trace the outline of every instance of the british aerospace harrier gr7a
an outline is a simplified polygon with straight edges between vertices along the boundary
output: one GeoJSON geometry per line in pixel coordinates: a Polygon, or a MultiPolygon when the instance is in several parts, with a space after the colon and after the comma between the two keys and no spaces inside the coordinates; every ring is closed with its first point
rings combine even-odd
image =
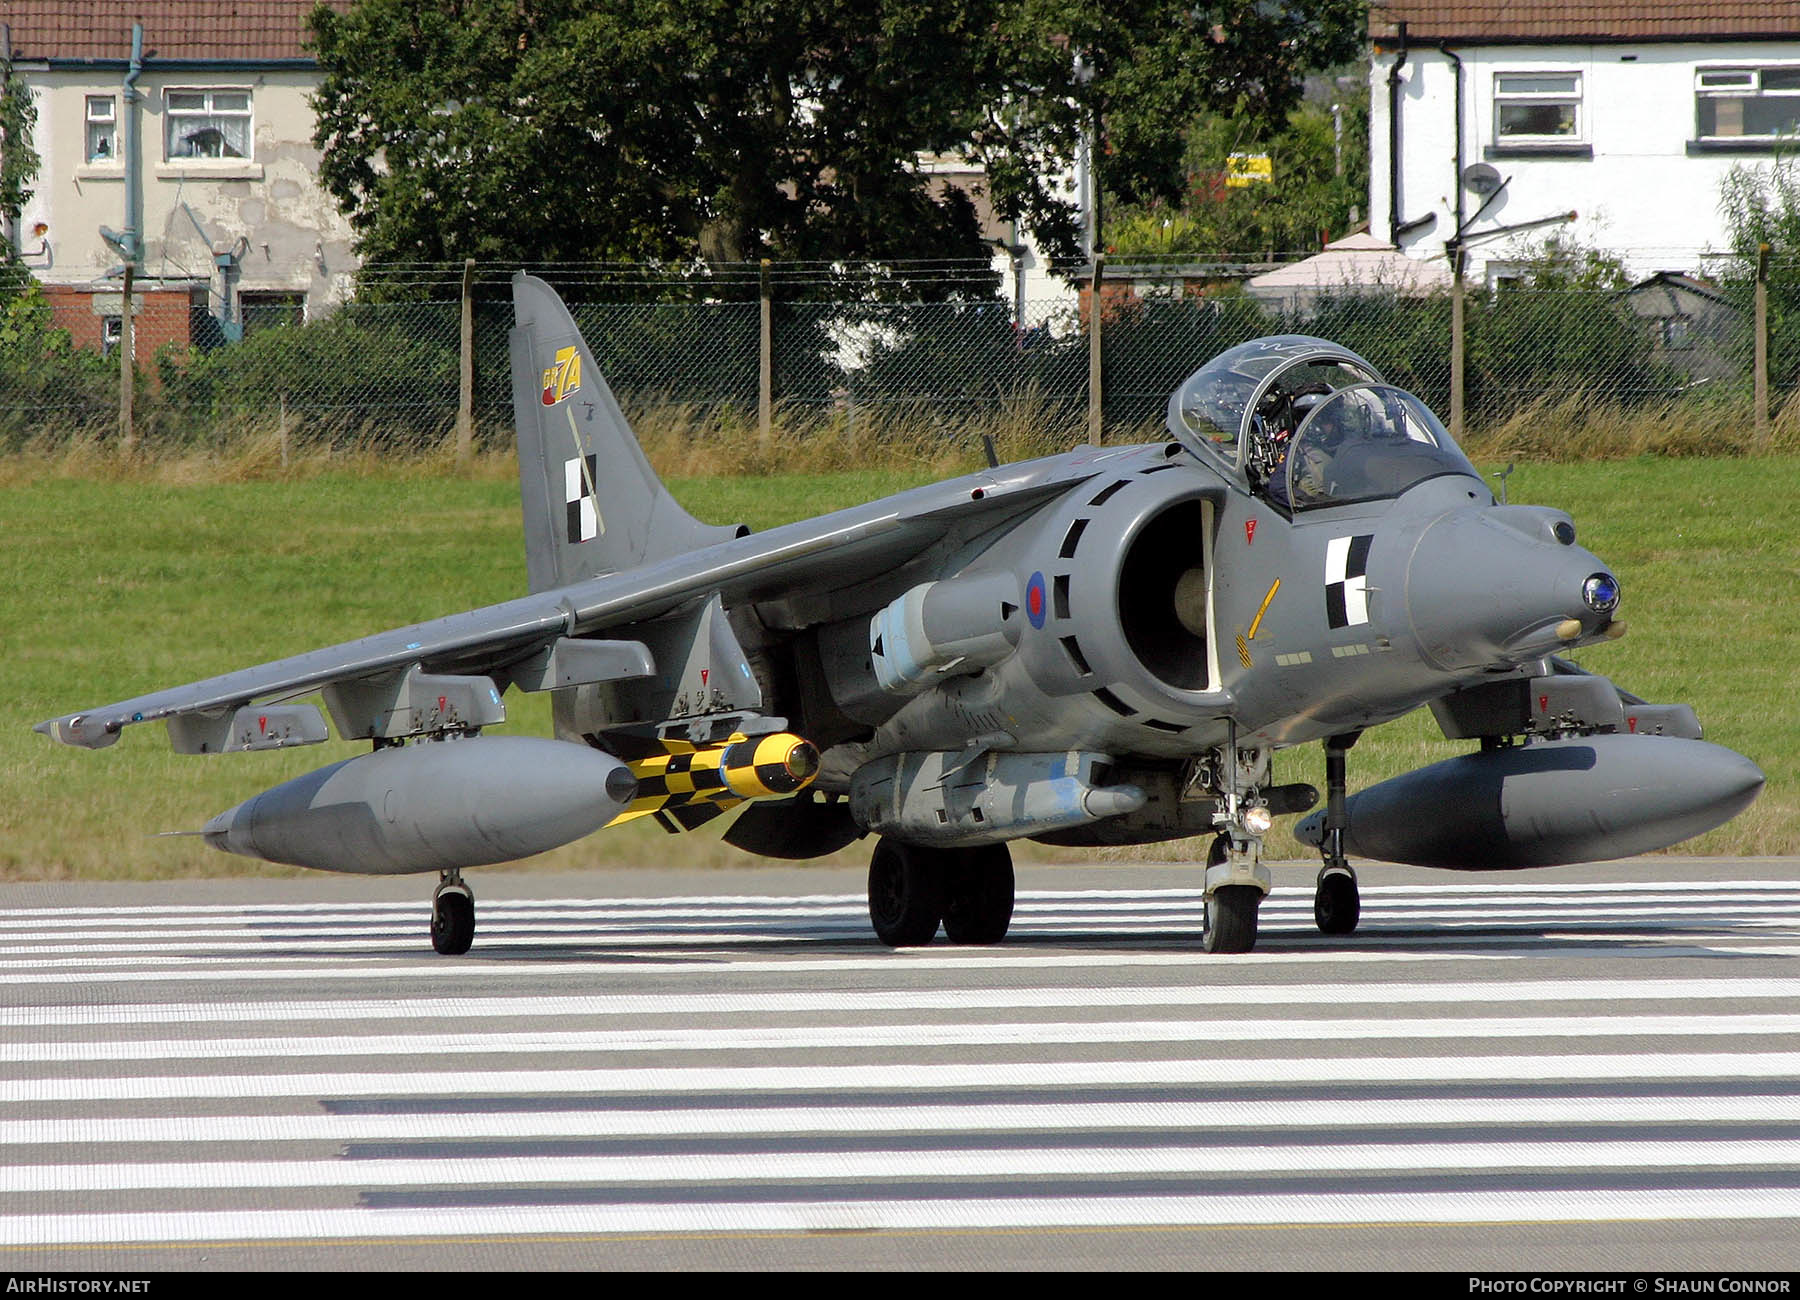
{"type": "Polygon", "coordinates": [[[1724,822],[1754,800],[1764,778],[1748,759],[1702,740],[1690,708],[1644,703],[1560,656],[1619,633],[1620,584],[1560,510],[1499,504],[1428,408],[1354,353],[1315,337],[1267,337],[1229,350],[1198,370],[1170,399],[1167,442],[1090,449],[988,470],[760,534],[696,522],[653,474],[570,314],[548,285],[517,276],[511,353],[530,596],[49,720],[37,729],[66,744],[101,749],[134,722],[164,721],[177,751],[211,754],[317,742],[329,734],[319,709],[299,697],[319,691],[340,737],[370,740],[374,750],[261,793],[211,820],[203,835],[215,849],[353,874],[439,873],[430,933],[438,952],[466,952],[476,925],[465,869],[527,856],[643,815],[675,832],[732,812],[728,841],[752,854],[819,857],[873,834],[868,900],[875,933],[889,945],[999,942],[1013,912],[1012,839],[1098,847],[1209,835],[1203,934],[1208,951],[1249,951],[1270,879],[1261,845],[1275,815],[1307,812],[1319,799],[1311,785],[1271,783],[1275,749],[1322,742],[1326,801],[1296,831],[1321,849],[1314,915],[1326,934],[1350,933],[1360,912],[1351,854],[1464,871],[1551,865],[1652,851],[1724,822]],[[1345,797],[1346,755],[1362,731],[1422,706],[1478,749],[1345,797]],[[508,688],[552,692],[556,739],[495,736],[508,688]]]}

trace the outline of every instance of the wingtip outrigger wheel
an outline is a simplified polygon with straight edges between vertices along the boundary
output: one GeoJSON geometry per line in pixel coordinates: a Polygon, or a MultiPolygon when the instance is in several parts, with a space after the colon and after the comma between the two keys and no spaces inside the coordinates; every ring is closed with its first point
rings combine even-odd
{"type": "Polygon", "coordinates": [[[1342,844],[1346,821],[1346,755],[1360,737],[1360,731],[1330,737],[1325,741],[1327,802],[1321,845],[1324,863],[1317,877],[1314,907],[1315,922],[1320,932],[1327,935],[1347,935],[1355,930],[1360,918],[1360,900],[1356,874],[1344,855],[1342,844]]]}
{"type": "Polygon", "coordinates": [[[475,910],[472,892],[462,879],[459,871],[444,871],[441,877],[441,882],[434,894],[430,933],[434,950],[441,955],[461,955],[467,953],[472,945],[475,928],[475,910]]]}

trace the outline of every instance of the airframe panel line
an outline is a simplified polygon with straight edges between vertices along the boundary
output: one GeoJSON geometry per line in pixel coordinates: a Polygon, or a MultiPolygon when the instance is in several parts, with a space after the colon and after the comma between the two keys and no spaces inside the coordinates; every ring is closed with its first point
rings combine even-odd
{"type": "Polygon", "coordinates": [[[1136,1061],[908,1064],[712,1067],[446,1071],[269,1075],[94,1077],[0,1080],[0,1103],[441,1094],[451,1091],[493,1093],[671,1093],[780,1090],[801,1092],[897,1089],[912,1091],[978,1087],[1175,1086],[1318,1083],[1487,1082],[1506,1080],[1691,1079],[1695,1078],[1800,1079],[1800,1052],[1547,1055],[1460,1057],[1365,1057],[1353,1059],[1196,1059],[1136,1061]]]}
{"type": "Polygon", "coordinates": [[[1303,1042],[1314,1044],[1346,1041],[1618,1037],[1748,1037],[1800,1034],[1800,1014],[1744,1014],[1695,1016],[1649,1015],[1443,1019],[1142,1020],[1095,1022],[1029,1022],[990,1024],[885,1023],[876,1029],[861,1023],[749,1028],[717,1026],[387,1035],[324,1034],[284,1037],[9,1043],[0,1066],[31,1062],[268,1059],[359,1056],[459,1057],[552,1053],[610,1054],[655,1051],[762,1051],[846,1048],[906,1048],[962,1045],[1001,1046],[1029,1043],[1126,1043],[1303,1042]]]}
{"type": "Polygon", "coordinates": [[[609,1138],[704,1137],[852,1132],[860,1135],[1011,1132],[1216,1130],[1455,1126],[1503,1123],[1522,1125],[1800,1123],[1800,1099],[1790,1094],[1734,1096],[1697,1095],[1525,1097],[1488,1096],[1375,1098],[1041,1101],[1024,1094],[1007,1103],[734,1107],[698,1109],[616,1108],[517,1110],[470,1109],[430,1112],[60,1118],[0,1121],[0,1146],[226,1142],[336,1142],[591,1138],[602,1116],[609,1138]]]}
{"type": "Polygon", "coordinates": [[[361,1020],[589,1015],[650,1017],[678,1014],[861,1012],[1042,1007],[1321,1005],[1404,1005],[1409,1003],[1753,1000],[1800,998],[1800,978],[1670,979],[1486,981],[1168,986],[825,990],[780,989],[758,992],[610,993],[524,998],[439,996],[374,1000],[315,1000],[229,1004],[192,1002],[0,1008],[0,1027],[277,1021],[318,1019],[361,1020]]]}
{"type": "Polygon", "coordinates": [[[902,1200],[705,1204],[626,1204],[575,1206],[176,1212],[0,1217],[0,1246],[158,1242],[318,1241],[348,1238],[498,1238],[555,1234],[1022,1228],[1404,1223],[1581,1223],[1678,1220],[1800,1219],[1800,1206],[1790,1189],[1700,1189],[1690,1190],[1613,1190],[1602,1199],[1590,1191],[1433,1192],[1334,1196],[1252,1195],[902,1200]]]}
{"type": "Polygon", "coordinates": [[[273,1161],[239,1160],[13,1166],[0,1181],[0,1193],[31,1195],[96,1191],[489,1186],[535,1184],[707,1183],[865,1179],[879,1185],[891,1179],[1018,1178],[1250,1174],[1349,1174],[1532,1167],[1564,1171],[1738,1167],[1792,1167],[1800,1164],[1800,1139],[1723,1139],[1672,1141],[1506,1141],[1288,1146],[1015,1148],[918,1151],[903,1149],[555,1156],[529,1156],[273,1161]]]}

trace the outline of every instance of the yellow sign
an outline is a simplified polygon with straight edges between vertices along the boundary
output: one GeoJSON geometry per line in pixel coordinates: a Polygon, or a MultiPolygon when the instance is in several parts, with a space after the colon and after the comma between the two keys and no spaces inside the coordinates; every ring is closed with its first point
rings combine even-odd
{"type": "Polygon", "coordinates": [[[1226,185],[1231,188],[1244,188],[1256,184],[1272,183],[1272,161],[1268,154],[1233,153],[1228,156],[1226,175],[1226,185]]]}

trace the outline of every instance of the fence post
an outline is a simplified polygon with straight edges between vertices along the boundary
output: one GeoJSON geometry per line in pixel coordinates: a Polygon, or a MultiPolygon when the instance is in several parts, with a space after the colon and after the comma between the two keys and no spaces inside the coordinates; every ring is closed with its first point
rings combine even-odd
{"type": "Polygon", "coordinates": [[[1754,292],[1754,440],[1759,449],[1766,448],[1771,436],[1768,382],[1768,341],[1767,300],[1768,270],[1771,246],[1763,242],[1759,247],[1754,292]]]}
{"type": "Polygon", "coordinates": [[[760,260],[759,321],[758,426],[760,439],[766,445],[772,434],[772,307],[771,264],[768,258],[760,260]]]}
{"type": "Polygon", "coordinates": [[[1102,292],[1104,257],[1095,252],[1090,280],[1089,311],[1088,405],[1088,441],[1090,445],[1100,445],[1102,437],[1103,401],[1102,376],[1102,292]]]}
{"type": "Polygon", "coordinates": [[[133,267],[131,260],[127,257],[123,270],[121,305],[119,403],[119,443],[121,452],[128,453],[134,449],[135,440],[133,399],[134,395],[134,324],[132,311],[133,267]]]}
{"type": "Polygon", "coordinates": [[[280,461],[283,469],[287,469],[290,463],[289,444],[288,411],[285,390],[279,396],[278,434],[280,461]]]}
{"type": "Polygon", "coordinates": [[[1454,441],[1460,445],[1463,440],[1465,373],[1465,256],[1461,246],[1452,248],[1451,326],[1449,430],[1454,441]]]}
{"type": "Polygon", "coordinates": [[[459,403],[456,427],[458,464],[466,464],[472,455],[474,384],[473,288],[475,260],[467,257],[464,262],[461,285],[460,352],[460,378],[459,403]]]}

